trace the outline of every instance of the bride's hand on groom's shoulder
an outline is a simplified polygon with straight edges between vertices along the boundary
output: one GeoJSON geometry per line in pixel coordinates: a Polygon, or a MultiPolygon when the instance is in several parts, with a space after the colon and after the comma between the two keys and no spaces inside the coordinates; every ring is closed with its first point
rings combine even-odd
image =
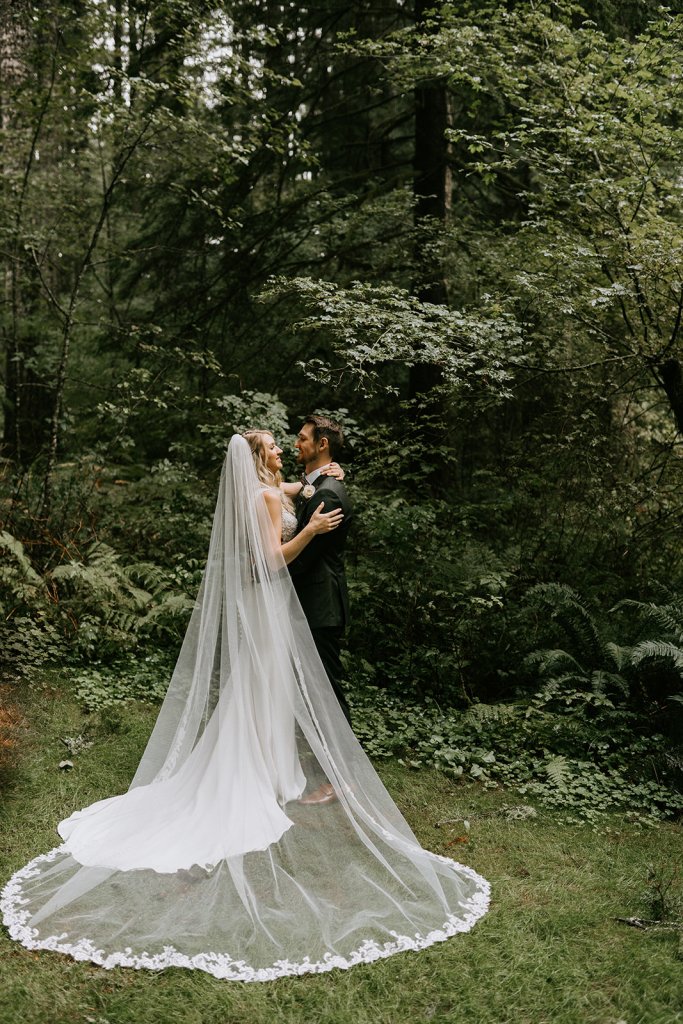
{"type": "Polygon", "coordinates": [[[321,475],[329,475],[340,481],[343,481],[345,476],[345,472],[341,466],[336,462],[332,462],[326,467],[321,470],[321,475]]]}

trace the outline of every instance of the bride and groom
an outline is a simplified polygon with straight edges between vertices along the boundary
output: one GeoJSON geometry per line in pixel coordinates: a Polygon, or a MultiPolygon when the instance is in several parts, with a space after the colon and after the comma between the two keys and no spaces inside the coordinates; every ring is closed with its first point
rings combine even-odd
{"type": "Polygon", "coordinates": [[[295,444],[306,476],[296,485],[281,481],[280,450],[269,433],[256,430],[232,437],[223,467],[205,572],[190,623],[159,715],[129,790],[72,814],[58,826],[64,843],[19,869],[3,889],[0,906],[11,935],[30,949],[51,949],[110,968],[124,966],[157,970],[170,966],[203,970],[223,979],[254,981],[340,968],[431,945],[472,927],[488,906],[488,883],[469,868],[422,849],[352,733],[341,684],[340,641],[348,616],[343,549],[352,512],[335,464],[342,436],[339,426],[319,416],[304,421],[295,444]]]}

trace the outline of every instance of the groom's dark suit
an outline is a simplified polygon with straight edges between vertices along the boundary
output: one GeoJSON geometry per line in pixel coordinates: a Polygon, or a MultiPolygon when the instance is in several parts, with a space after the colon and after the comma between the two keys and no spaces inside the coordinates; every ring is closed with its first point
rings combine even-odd
{"type": "Polygon", "coordinates": [[[315,493],[310,499],[300,501],[297,507],[297,533],[305,526],[320,503],[324,502],[324,513],[341,508],[344,514],[342,525],[328,533],[316,535],[289,567],[293,583],[313,636],[319,654],[345,716],[350,721],[349,709],[341,684],[343,673],[340,657],[340,643],[350,615],[344,564],[344,551],[346,538],[352,517],[352,509],[346,489],[341,482],[330,476],[321,475],[314,481],[315,493]]]}

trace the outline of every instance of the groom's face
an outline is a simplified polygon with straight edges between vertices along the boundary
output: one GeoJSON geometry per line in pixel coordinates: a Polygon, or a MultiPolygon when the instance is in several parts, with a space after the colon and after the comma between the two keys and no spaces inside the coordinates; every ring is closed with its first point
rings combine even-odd
{"type": "Polygon", "coordinates": [[[314,439],[313,433],[314,429],[313,424],[309,423],[304,423],[299,432],[294,446],[297,452],[297,463],[301,464],[305,466],[316,460],[319,454],[319,446],[314,439]]]}

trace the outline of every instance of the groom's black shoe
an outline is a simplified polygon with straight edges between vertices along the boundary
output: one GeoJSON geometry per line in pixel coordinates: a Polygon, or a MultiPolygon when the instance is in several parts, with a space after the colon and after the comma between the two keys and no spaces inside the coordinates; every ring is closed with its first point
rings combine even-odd
{"type": "Polygon", "coordinates": [[[324,783],[311,793],[299,799],[298,802],[303,805],[317,806],[329,804],[337,801],[338,799],[336,792],[330,783],[324,783]]]}

